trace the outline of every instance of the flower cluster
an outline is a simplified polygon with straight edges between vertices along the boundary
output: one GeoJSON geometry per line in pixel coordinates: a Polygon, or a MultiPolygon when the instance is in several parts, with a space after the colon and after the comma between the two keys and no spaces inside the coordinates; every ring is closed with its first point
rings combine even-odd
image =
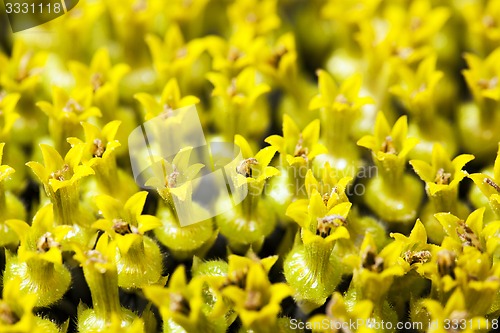
{"type": "MultiPolygon", "coordinates": [[[[281,0],[191,0],[187,1],[141,0],[80,0],[73,10],[27,33],[0,36],[0,332],[43,332],[216,333],[231,332],[282,333],[309,326],[313,332],[333,332],[351,322],[382,323],[386,325],[359,325],[349,331],[394,333],[398,323],[420,323],[419,332],[483,332],[497,328],[500,307],[500,1],[360,0],[291,1],[281,0]],[[136,148],[128,138],[133,130],[159,119],[177,124],[161,138],[176,140],[185,134],[176,131],[181,111],[195,104],[208,148],[184,145],[164,159],[149,152],[157,174],[141,183],[133,175],[128,148],[136,148]],[[213,143],[225,141],[224,154],[231,155],[236,147],[238,158],[225,166],[228,195],[219,197],[204,178],[218,166],[213,143]],[[200,189],[213,200],[207,205],[196,200],[200,189]],[[198,222],[183,225],[184,213],[198,222]]],[[[148,148],[163,144],[152,139],[148,148]]]]}

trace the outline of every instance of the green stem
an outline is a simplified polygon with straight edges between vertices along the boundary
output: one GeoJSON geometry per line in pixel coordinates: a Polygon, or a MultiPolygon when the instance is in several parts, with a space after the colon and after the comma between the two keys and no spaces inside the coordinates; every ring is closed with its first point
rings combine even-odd
{"type": "Polygon", "coordinates": [[[388,156],[382,160],[377,159],[375,156],[373,158],[377,168],[378,175],[382,178],[384,184],[389,190],[394,192],[398,192],[402,189],[403,191],[403,180],[405,164],[405,160],[400,158],[396,156],[388,156]]]}
{"type": "Polygon", "coordinates": [[[352,127],[354,112],[350,110],[337,111],[332,109],[326,108],[327,109],[322,109],[321,116],[323,132],[322,131],[325,144],[331,154],[335,156],[342,156],[347,144],[349,141],[349,134],[352,127]]]}
{"type": "Polygon", "coordinates": [[[121,314],[121,308],[119,300],[118,287],[118,278],[117,271],[113,269],[107,269],[103,274],[99,271],[91,264],[89,265],[85,265],[83,269],[85,278],[90,289],[92,300],[94,310],[97,318],[103,319],[107,322],[111,322],[112,314],[121,314]]]}
{"type": "Polygon", "coordinates": [[[55,220],[57,224],[62,225],[70,225],[77,224],[81,225],[82,223],[80,216],[79,203],[79,194],[78,187],[79,189],[78,182],[75,184],[61,188],[56,192],[53,191],[49,184],[46,185],[46,191],[54,206],[54,210],[55,220]]]}
{"type": "Polygon", "coordinates": [[[326,272],[328,272],[328,265],[330,265],[330,256],[333,250],[334,244],[333,242],[321,242],[319,241],[306,244],[304,244],[304,249],[305,259],[307,266],[319,280],[324,281],[328,279],[326,272]]]}
{"type": "Polygon", "coordinates": [[[452,187],[454,188],[445,189],[438,192],[431,196],[429,194],[429,198],[435,209],[435,212],[449,212],[455,215],[459,212],[457,211],[458,195],[458,191],[456,187],[452,187]]]}
{"type": "Polygon", "coordinates": [[[307,191],[298,191],[304,188],[305,181],[305,177],[306,173],[302,174],[301,171],[305,170],[309,170],[311,166],[309,165],[310,163],[308,162],[305,169],[302,169],[303,165],[293,165],[288,167],[287,169],[288,185],[291,185],[292,195],[296,198],[307,198],[307,191]]]}
{"type": "Polygon", "coordinates": [[[108,156],[105,161],[102,159],[94,165],[96,173],[97,181],[99,186],[106,194],[114,196],[119,193],[115,192],[121,187],[116,185],[119,184],[118,174],[117,170],[116,161],[114,156],[108,156]]]}
{"type": "Polygon", "coordinates": [[[491,125],[498,122],[499,118],[499,106],[498,102],[484,97],[480,105],[480,124],[482,128],[486,128],[491,127],[491,125]]]}
{"type": "Polygon", "coordinates": [[[27,268],[32,281],[34,281],[38,284],[46,284],[53,279],[52,278],[56,272],[55,269],[55,264],[51,262],[35,258],[26,262],[27,268]]]}
{"type": "Polygon", "coordinates": [[[3,183],[1,181],[0,184],[0,222],[3,222],[4,211],[5,212],[7,211],[6,202],[5,188],[3,183]]]}

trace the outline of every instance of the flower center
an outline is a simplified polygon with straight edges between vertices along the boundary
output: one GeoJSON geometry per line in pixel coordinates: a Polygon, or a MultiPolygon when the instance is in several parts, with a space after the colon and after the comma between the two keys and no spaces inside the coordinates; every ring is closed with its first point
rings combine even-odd
{"type": "Polygon", "coordinates": [[[279,45],[275,51],[273,53],[270,59],[269,60],[270,65],[275,68],[278,68],[281,60],[282,58],[288,51],[286,47],[282,45],[279,45]]]}
{"type": "Polygon", "coordinates": [[[345,224],[346,223],[346,219],[341,215],[329,215],[321,218],[317,218],[317,222],[318,222],[316,230],[316,235],[318,235],[324,238],[325,238],[330,235],[332,228],[337,227],[338,227],[345,224]]]}
{"type": "Polygon", "coordinates": [[[84,108],[75,100],[71,98],[67,101],[67,102],[63,109],[64,112],[71,113],[80,113],[84,111],[84,108]]]}
{"type": "Polygon", "coordinates": [[[100,139],[96,138],[93,142],[94,147],[93,152],[93,157],[102,157],[102,156],[105,151],[105,147],[103,143],[100,139]]]}
{"type": "Polygon", "coordinates": [[[431,258],[432,255],[431,255],[430,251],[425,250],[421,251],[409,251],[411,250],[407,251],[403,254],[403,259],[411,265],[418,263],[424,263],[428,262],[431,258]]]}
{"type": "Polygon", "coordinates": [[[435,179],[435,183],[439,185],[449,185],[451,178],[451,173],[446,173],[444,169],[442,168],[441,168],[437,171],[435,179]]]}
{"type": "Polygon", "coordinates": [[[173,312],[181,313],[182,314],[188,316],[190,312],[190,307],[189,303],[185,297],[180,293],[171,293],[170,296],[170,310],[173,312]]]}
{"type": "Polygon", "coordinates": [[[60,244],[54,240],[53,236],[50,232],[46,232],[42,237],[41,236],[37,242],[37,250],[39,253],[43,253],[47,252],[52,248],[60,248],[60,244]]]}
{"type": "Polygon", "coordinates": [[[113,222],[113,227],[112,227],[115,232],[121,235],[129,234],[133,233],[134,234],[138,234],[138,229],[134,226],[126,222],[121,219],[115,219],[111,222],[113,222]]]}
{"type": "Polygon", "coordinates": [[[19,322],[20,318],[15,314],[8,304],[4,302],[0,302],[0,323],[8,325],[13,325],[18,322],[19,322]]]}
{"type": "Polygon", "coordinates": [[[247,293],[247,297],[244,306],[247,310],[253,311],[257,311],[261,309],[263,305],[263,296],[261,292],[255,290],[251,290],[247,293]]]}
{"type": "Polygon", "coordinates": [[[476,248],[481,251],[482,251],[482,247],[479,239],[477,236],[463,220],[460,220],[456,229],[456,232],[458,236],[462,242],[464,246],[472,246],[476,248]]]}
{"type": "Polygon", "coordinates": [[[229,61],[234,62],[238,60],[241,56],[242,54],[236,47],[232,46],[231,46],[229,50],[227,58],[229,61]]]}
{"type": "Polygon", "coordinates": [[[70,168],[68,164],[64,164],[62,168],[61,169],[51,173],[49,178],[55,179],[60,181],[64,181],[68,176],[68,172],[70,168]]]}
{"type": "Polygon", "coordinates": [[[249,268],[245,267],[244,268],[237,270],[233,271],[232,273],[228,275],[224,282],[222,284],[221,289],[226,287],[232,285],[236,286],[242,289],[245,289],[246,285],[246,278],[248,273],[248,269],[249,268]]]}
{"type": "Polygon", "coordinates": [[[376,273],[379,273],[383,271],[384,267],[384,262],[383,258],[379,257],[371,247],[369,247],[363,255],[362,262],[362,267],[376,273]]]}
{"type": "Polygon", "coordinates": [[[497,78],[496,76],[492,78],[488,80],[489,79],[480,79],[477,83],[480,88],[484,90],[497,88],[498,82],[498,76],[497,78]]]}
{"type": "Polygon", "coordinates": [[[500,186],[494,182],[494,181],[489,178],[485,178],[484,181],[487,184],[492,187],[498,192],[500,193],[500,186]]]}
{"type": "Polygon", "coordinates": [[[437,261],[438,271],[441,277],[448,275],[452,277],[453,278],[455,277],[454,273],[454,269],[456,266],[456,256],[454,252],[452,251],[447,250],[443,250],[437,253],[437,261]]]}
{"type": "Polygon", "coordinates": [[[491,15],[487,15],[483,17],[482,21],[483,25],[487,28],[495,28],[497,25],[494,18],[491,15]]]}
{"type": "Polygon", "coordinates": [[[172,165],[173,171],[167,177],[167,187],[171,188],[175,188],[177,185],[177,181],[180,175],[180,173],[177,169],[175,165],[172,165]]]}
{"type": "Polygon", "coordinates": [[[91,78],[91,84],[93,88],[93,92],[95,92],[101,87],[104,85],[104,76],[100,73],[94,73],[91,78]]]}
{"type": "Polygon", "coordinates": [[[398,153],[394,144],[391,136],[387,136],[384,141],[381,148],[381,151],[385,153],[390,154],[396,155],[398,153]]]}
{"type": "Polygon", "coordinates": [[[302,157],[307,163],[308,158],[307,157],[309,151],[308,147],[304,147],[303,145],[304,143],[303,136],[304,135],[300,134],[299,139],[296,145],[294,152],[294,157],[302,157]]]}
{"type": "Polygon", "coordinates": [[[252,170],[251,166],[253,165],[257,165],[258,163],[258,161],[254,158],[249,158],[240,162],[240,163],[236,169],[236,172],[246,177],[251,177],[252,175],[252,170]]]}

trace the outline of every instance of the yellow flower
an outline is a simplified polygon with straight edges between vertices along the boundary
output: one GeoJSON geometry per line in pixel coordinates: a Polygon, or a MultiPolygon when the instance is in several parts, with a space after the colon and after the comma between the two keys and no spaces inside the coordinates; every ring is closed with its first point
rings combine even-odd
{"type": "Polygon", "coordinates": [[[409,236],[408,237],[399,233],[390,233],[390,235],[395,241],[387,246],[395,248],[393,254],[388,253],[388,260],[393,262],[395,264],[401,265],[406,272],[412,269],[416,269],[419,274],[423,275],[422,265],[430,261],[437,251],[437,246],[431,244],[427,244],[427,233],[425,228],[421,221],[417,220],[409,236]]]}
{"type": "Polygon", "coordinates": [[[340,1],[334,0],[328,0],[321,9],[321,13],[322,17],[352,24],[356,24],[372,18],[379,6],[381,0],[359,0],[355,1],[345,0],[340,1]]]}
{"type": "MultiPolygon", "coordinates": [[[[406,158],[409,152],[416,146],[418,139],[413,137],[407,138],[408,128],[408,121],[406,116],[400,117],[391,129],[383,113],[379,111],[375,125],[374,135],[365,136],[357,142],[358,145],[372,150],[372,155],[381,173],[396,173],[401,175],[406,164],[406,158]]],[[[397,174],[393,176],[397,179],[397,174]]]]}
{"type": "Polygon", "coordinates": [[[146,93],[138,93],[133,96],[139,101],[143,108],[145,113],[145,120],[149,120],[160,115],[168,115],[177,109],[199,103],[200,101],[197,97],[190,95],[182,97],[178,83],[176,79],[172,77],[168,82],[164,88],[159,101],[154,97],[146,93]]]}
{"type": "Polygon", "coordinates": [[[39,51],[35,52],[20,38],[15,38],[12,51],[10,58],[5,54],[0,52],[0,68],[2,68],[2,72],[0,74],[0,87],[9,92],[18,92],[23,93],[32,91],[39,82],[46,61],[47,55],[45,52],[39,51]]]}
{"type": "Polygon", "coordinates": [[[3,291],[3,299],[0,299],[0,333],[7,333],[15,332],[24,333],[66,333],[69,322],[64,323],[60,328],[54,323],[47,319],[43,319],[35,315],[33,311],[36,301],[36,296],[33,294],[25,294],[20,291],[20,286],[23,280],[17,279],[4,282],[3,291]]]}
{"type": "Polygon", "coordinates": [[[143,208],[148,192],[144,191],[135,194],[128,199],[124,204],[112,197],[105,195],[96,196],[96,204],[104,218],[95,222],[91,227],[103,230],[113,239],[117,247],[116,258],[118,274],[118,286],[125,288],[136,288],[158,282],[161,277],[162,269],[162,259],[160,250],[157,244],[150,238],[144,235],[145,233],[162,225],[161,221],[155,216],[142,214],[143,208]],[[141,257],[141,261],[136,259],[141,257]]]}
{"type": "Polygon", "coordinates": [[[460,289],[456,289],[444,306],[437,301],[429,299],[422,301],[423,306],[426,308],[431,319],[427,332],[432,333],[440,333],[448,331],[450,328],[458,326],[461,332],[468,333],[472,333],[476,332],[480,329],[486,330],[490,328],[489,323],[484,317],[472,315],[468,310],[468,306],[460,289]]]}
{"type": "Polygon", "coordinates": [[[462,7],[457,8],[461,13],[466,21],[469,34],[467,40],[474,50],[483,54],[487,54],[497,47],[500,39],[500,22],[498,18],[500,17],[500,4],[495,1],[489,1],[485,2],[464,2],[462,7]]]}
{"type": "Polygon", "coordinates": [[[52,104],[43,100],[35,104],[49,117],[49,131],[53,141],[58,151],[67,152],[68,148],[66,138],[79,133],[80,127],[80,122],[89,120],[94,117],[101,117],[101,111],[97,108],[92,106],[92,88],[73,90],[70,95],[60,87],[54,86],[52,90],[52,104]]]}
{"type": "Polygon", "coordinates": [[[29,166],[40,181],[44,186],[47,194],[51,200],[60,189],[77,185],[80,180],[85,177],[94,174],[94,171],[88,166],[80,164],[83,152],[86,147],[82,144],[76,145],[69,150],[64,159],[61,156],[54,148],[48,145],[43,144],[39,145],[43,155],[44,165],[38,162],[32,161],[25,164],[29,166]]]}
{"type": "Polygon", "coordinates": [[[431,164],[420,160],[411,160],[410,163],[419,177],[426,182],[426,189],[429,196],[434,196],[441,192],[450,192],[457,193],[459,183],[469,174],[462,169],[467,163],[474,159],[474,156],[469,154],[463,154],[458,156],[451,160],[445,150],[439,144],[435,144],[433,151],[431,164]]]}
{"type": "Polygon", "coordinates": [[[32,161],[26,163],[44,186],[45,192],[54,205],[55,213],[55,217],[58,224],[65,224],[69,225],[78,224],[85,224],[85,218],[79,208],[79,184],[82,178],[89,176],[94,174],[94,170],[89,166],[80,164],[85,145],[81,144],[76,145],[69,150],[64,159],[61,156],[53,147],[41,143],[40,147],[43,155],[44,165],[38,162],[32,161]]]}
{"type": "Polygon", "coordinates": [[[488,199],[491,207],[497,216],[500,218],[500,153],[500,143],[499,148],[495,162],[494,167],[493,173],[493,177],[487,175],[482,173],[475,173],[468,176],[470,177],[479,188],[481,191],[488,199]]]}
{"type": "Polygon", "coordinates": [[[172,23],[167,30],[163,39],[151,34],[146,36],[146,42],[150,51],[155,69],[159,75],[162,83],[166,82],[172,78],[185,76],[186,72],[191,70],[193,64],[203,52],[205,47],[202,39],[196,39],[186,42],[178,25],[172,23]]]}
{"type": "Polygon", "coordinates": [[[8,94],[4,92],[0,92],[0,141],[3,141],[10,137],[10,133],[16,121],[20,116],[15,110],[16,106],[18,102],[21,97],[21,95],[17,93],[8,94]]]}
{"type": "Polygon", "coordinates": [[[500,99],[500,86],[499,82],[500,74],[500,69],[498,65],[500,58],[500,48],[497,48],[484,59],[470,53],[465,55],[466,60],[469,68],[462,71],[468,86],[472,93],[476,103],[478,104],[481,109],[489,108],[492,101],[496,106],[500,99]]]}
{"type": "Polygon", "coordinates": [[[260,97],[269,92],[270,88],[267,84],[262,82],[263,78],[254,67],[247,67],[234,77],[228,76],[222,73],[215,72],[211,72],[206,75],[207,79],[213,84],[214,88],[211,95],[217,97],[213,99],[212,108],[212,118],[216,126],[225,136],[227,140],[232,140],[236,133],[248,136],[260,136],[268,125],[269,119],[268,104],[260,97]]]}
{"type": "Polygon", "coordinates": [[[306,126],[303,131],[301,131],[291,117],[285,114],[283,117],[283,136],[275,135],[270,136],[264,140],[277,149],[281,156],[282,160],[286,160],[287,164],[292,165],[298,164],[299,166],[304,164],[308,165],[316,156],[327,152],[326,148],[323,145],[319,144],[320,124],[319,120],[315,120],[306,126]]]}
{"type": "Polygon", "coordinates": [[[107,332],[107,326],[112,324],[117,317],[123,329],[129,326],[133,326],[137,319],[137,315],[131,311],[122,307],[119,298],[118,278],[117,269],[115,258],[116,248],[116,244],[108,241],[108,237],[98,237],[98,239],[93,249],[89,249],[88,246],[83,246],[73,243],[74,259],[78,261],[83,270],[84,276],[91,293],[93,308],[89,309],[81,303],[78,309],[78,331],[83,332],[107,332]]]}
{"type": "Polygon", "coordinates": [[[100,195],[96,197],[96,204],[104,218],[99,220],[93,224],[93,228],[97,228],[106,231],[116,243],[122,254],[126,254],[134,242],[141,240],[145,233],[162,225],[160,220],[156,217],[152,215],[142,214],[143,209],[148,192],[142,191],[131,196],[123,205],[119,200],[107,195],[100,195]]]}
{"type": "Polygon", "coordinates": [[[235,135],[235,143],[241,150],[242,155],[244,159],[237,168],[236,183],[238,186],[242,186],[246,184],[249,184],[251,195],[257,195],[261,193],[265,180],[279,174],[279,170],[269,165],[277,150],[277,147],[269,146],[262,149],[255,154],[249,144],[244,137],[240,135],[235,135]],[[253,188],[255,191],[251,192],[253,188]]]}
{"type": "Polygon", "coordinates": [[[244,287],[233,285],[229,285],[223,289],[222,294],[233,302],[235,309],[243,324],[247,328],[257,330],[260,332],[274,332],[277,321],[277,317],[281,309],[280,304],[283,299],[292,295],[292,289],[285,283],[279,283],[271,284],[268,278],[268,273],[262,265],[249,265],[245,280],[244,287]]]}
{"type": "Polygon", "coordinates": [[[412,70],[408,65],[400,66],[397,70],[400,78],[400,82],[390,88],[391,93],[397,96],[405,108],[412,114],[417,117],[424,118],[428,118],[434,115],[435,107],[435,96],[437,85],[443,76],[441,71],[436,70],[436,63],[437,59],[435,55],[430,55],[420,62],[416,71],[412,70]]]}
{"type": "MultiPolygon", "coordinates": [[[[323,70],[318,70],[317,74],[319,82],[319,94],[312,99],[309,105],[309,109],[312,110],[320,108],[324,108],[329,111],[353,113],[358,111],[363,105],[371,103],[372,99],[368,97],[360,97],[359,94],[362,81],[359,75],[352,76],[343,82],[339,87],[329,73],[323,70]]],[[[351,115],[352,118],[355,115],[351,115]]]]}
{"type": "Polygon", "coordinates": [[[372,319],[373,303],[368,300],[362,300],[356,303],[352,306],[346,303],[341,293],[335,292],[332,296],[331,300],[327,303],[327,307],[326,314],[318,314],[311,317],[308,321],[313,328],[312,331],[316,333],[323,332],[327,333],[336,331],[335,327],[343,327],[341,326],[350,327],[351,323],[363,321],[362,325],[356,325],[358,329],[354,332],[363,333],[368,333],[375,332],[375,329],[368,327],[369,320],[372,319]],[[323,324],[327,321],[331,323],[330,328],[324,328],[323,324]]]}
{"type": "Polygon", "coordinates": [[[405,274],[403,267],[394,264],[392,260],[394,254],[394,250],[392,246],[386,246],[378,253],[372,234],[366,233],[358,255],[350,255],[344,258],[344,262],[354,268],[353,278],[348,294],[358,300],[371,300],[375,304],[379,305],[384,302],[385,296],[393,282],[394,278],[405,274]]]}
{"type": "Polygon", "coordinates": [[[228,17],[232,27],[238,32],[244,31],[252,36],[265,35],[280,27],[281,21],[277,11],[277,0],[237,0],[227,8],[228,17]]]}
{"type": "Polygon", "coordinates": [[[93,93],[93,103],[106,113],[108,117],[112,117],[113,108],[115,108],[118,101],[118,87],[121,80],[130,70],[129,65],[122,63],[112,66],[109,51],[105,48],[100,48],[94,55],[89,66],[82,63],[73,61],[69,63],[69,68],[75,80],[76,86],[75,88],[84,90],[91,89],[93,93]]]}
{"type": "Polygon", "coordinates": [[[159,308],[165,330],[169,329],[178,331],[183,329],[187,332],[213,332],[213,333],[225,331],[227,328],[224,318],[212,316],[212,309],[204,302],[203,293],[204,279],[194,277],[188,284],[184,266],[180,265],[175,271],[169,279],[167,288],[159,286],[151,286],[144,288],[144,292],[147,298],[151,300],[159,308]]]}
{"type": "Polygon", "coordinates": [[[17,278],[21,279],[20,293],[36,295],[36,307],[43,307],[48,306],[60,300],[71,284],[71,276],[68,270],[63,264],[61,246],[67,234],[74,229],[69,226],[54,226],[54,219],[52,203],[40,209],[35,216],[31,226],[20,220],[7,220],[7,225],[18,234],[20,241],[17,255],[7,254],[6,269],[4,275],[4,281],[9,281],[17,278]]]}
{"type": "Polygon", "coordinates": [[[207,79],[214,85],[214,89],[212,93],[213,96],[219,96],[228,103],[240,106],[246,106],[248,107],[253,106],[258,97],[270,91],[270,87],[264,83],[258,82],[257,71],[253,68],[249,67],[244,70],[236,77],[232,79],[221,73],[212,72],[207,74],[207,79]]]}

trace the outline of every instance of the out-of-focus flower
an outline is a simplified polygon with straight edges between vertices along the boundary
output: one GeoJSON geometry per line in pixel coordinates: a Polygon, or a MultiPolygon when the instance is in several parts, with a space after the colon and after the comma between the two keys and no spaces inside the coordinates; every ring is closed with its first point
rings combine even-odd
{"type": "Polygon", "coordinates": [[[227,9],[229,20],[236,34],[243,33],[255,36],[266,35],[280,27],[281,20],[277,12],[277,0],[265,0],[261,1],[257,0],[237,0],[231,5],[227,9]]]}
{"type": "Polygon", "coordinates": [[[20,116],[15,109],[18,102],[21,97],[21,95],[17,93],[8,94],[4,92],[0,92],[0,141],[6,141],[10,136],[11,129],[13,128],[15,122],[20,116]]]}
{"type": "MultiPolygon", "coordinates": [[[[172,78],[182,78],[186,77],[186,72],[191,71],[194,64],[205,49],[204,43],[202,39],[194,39],[186,42],[178,25],[171,24],[165,34],[163,40],[155,35],[148,35],[146,39],[153,61],[154,67],[160,78],[160,83],[166,84],[172,78]]],[[[182,81],[180,87],[185,87],[182,81]]]]}
{"type": "Polygon", "coordinates": [[[49,131],[52,139],[57,150],[64,153],[68,151],[69,147],[65,139],[80,133],[80,122],[87,121],[93,117],[101,117],[102,115],[100,110],[92,105],[92,88],[74,90],[69,95],[65,90],[60,87],[54,86],[52,92],[52,103],[42,101],[35,104],[49,117],[49,131]]]}
{"type": "Polygon", "coordinates": [[[130,69],[128,65],[123,62],[112,66],[109,51],[105,48],[100,48],[94,55],[89,66],[79,62],[70,62],[69,67],[75,80],[76,85],[75,89],[82,90],[86,90],[91,89],[93,93],[93,105],[97,106],[104,114],[106,119],[112,119],[114,115],[114,110],[117,106],[119,94],[118,90],[121,79],[128,73],[130,69]]]}
{"type": "Polygon", "coordinates": [[[398,97],[404,106],[412,115],[417,117],[422,121],[434,117],[435,105],[434,95],[436,92],[437,85],[443,76],[441,71],[436,70],[437,57],[433,55],[426,58],[419,64],[418,68],[415,72],[407,66],[402,66],[397,70],[400,78],[400,82],[390,88],[391,92],[398,97]]]}
{"type": "Polygon", "coordinates": [[[213,108],[213,119],[216,125],[228,139],[232,139],[236,133],[247,136],[259,134],[264,131],[268,125],[269,117],[267,110],[268,106],[259,103],[259,98],[270,91],[270,87],[261,80],[255,68],[247,67],[235,77],[229,77],[221,73],[211,72],[207,74],[207,79],[215,86],[212,94],[215,98],[213,108]]]}
{"type": "Polygon", "coordinates": [[[46,53],[40,51],[36,52],[30,49],[28,45],[20,39],[15,39],[15,40],[10,58],[6,55],[0,52],[0,68],[2,68],[0,75],[0,90],[5,90],[8,92],[13,92],[28,93],[32,92],[39,82],[42,71],[46,61],[47,55],[46,53]]]}
{"type": "Polygon", "coordinates": [[[495,108],[497,106],[500,99],[500,85],[499,81],[500,73],[500,69],[498,65],[500,58],[500,48],[498,48],[492,52],[483,60],[479,57],[473,54],[466,54],[465,57],[469,68],[463,71],[467,84],[473,95],[475,101],[480,108],[483,109],[495,108]]]}
{"type": "Polygon", "coordinates": [[[491,1],[479,2],[465,2],[457,5],[461,6],[458,9],[465,19],[467,23],[468,35],[467,42],[469,43],[473,50],[483,55],[490,53],[493,49],[497,47],[500,40],[500,23],[499,19],[500,15],[500,4],[496,1],[489,0],[491,1]]]}
{"type": "Polygon", "coordinates": [[[140,102],[146,115],[144,117],[146,121],[160,115],[167,115],[177,109],[199,103],[200,101],[197,97],[190,95],[182,97],[178,83],[176,79],[172,78],[167,83],[163,90],[159,101],[152,95],[145,93],[139,93],[133,96],[140,102]]]}
{"type": "Polygon", "coordinates": [[[17,243],[19,239],[13,229],[9,227],[9,225],[5,223],[7,219],[15,218],[22,219],[26,218],[26,211],[21,201],[11,193],[5,189],[5,185],[4,182],[10,178],[10,177],[15,171],[11,166],[2,164],[3,154],[5,143],[0,143],[0,246],[17,243]]]}

